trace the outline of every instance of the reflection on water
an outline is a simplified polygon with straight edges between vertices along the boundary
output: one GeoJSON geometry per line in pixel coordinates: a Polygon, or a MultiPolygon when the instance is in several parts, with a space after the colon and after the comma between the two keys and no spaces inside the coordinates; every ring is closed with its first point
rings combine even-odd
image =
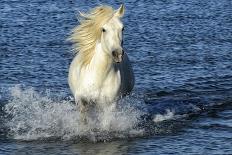
{"type": "MultiPolygon", "coordinates": [[[[57,142],[49,143],[38,143],[32,142],[27,144],[23,143],[15,144],[14,149],[16,151],[10,152],[13,154],[63,154],[77,154],[81,155],[92,154],[100,155],[104,154],[108,155],[117,154],[125,154],[127,153],[130,146],[127,141],[112,141],[114,142],[110,142],[104,143],[105,142],[98,143],[94,143],[84,142],[75,144],[71,143],[61,143],[57,142]]],[[[13,149],[13,148],[9,148],[9,149],[13,149]]]]}
{"type": "Polygon", "coordinates": [[[103,143],[98,143],[94,144],[84,143],[77,144],[72,146],[71,149],[75,152],[76,152],[81,155],[90,154],[102,155],[103,154],[109,155],[114,154],[123,154],[127,153],[129,145],[124,145],[128,142],[118,141],[113,141],[115,142],[103,143]]]}

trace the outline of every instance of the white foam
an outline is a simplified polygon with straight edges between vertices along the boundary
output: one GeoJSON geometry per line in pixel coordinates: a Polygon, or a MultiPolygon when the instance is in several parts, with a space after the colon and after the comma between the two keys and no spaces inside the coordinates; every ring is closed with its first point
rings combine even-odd
{"type": "Polygon", "coordinates": [[[112,138],[119,137],[134,135],[139,134],[141,135],[143,131],[141,130],[137,130],[134,128],[138,122],[140,117],[143,113],[131,105],[139,104],[143,104],[143,101],[133,98],[127,97],[119,101],[120,108],[115,108],[115,106],[110,106],[105,108],[101,113],[97,114],[98,119],[94,120],[94,119],[85,126],[80,125],[79,114],[77,110],[77,106],[69,100],[54,100],[49,93],[38,93],[32,88],[23,89],[19,86],[16,86],[11,89],[11,94],[12,98],[9,103],[5,105],[5,111],[9,117],[9,121],[6,123],[10,130],[10,134],[13,138],[23,140],[31,140],[49,138],[58,138],[68,140],[73,138],[85,136],[94,141],[101,140],[107,140],[106,137],[110,139],[112,138]],[[105,133],[118,133],[113,135],[109,134],[108,135],[105,133]]]}
{"type": "Polygon", "coordinates": [[[169,110],[171,109],[167,109],[165,114],[161,115],[162,114],[158,114],[154,116],[153,121],[157,123],[158,122],[162,122],[162,121],[174,119],[175,113],[176,112],[169,110]]]}

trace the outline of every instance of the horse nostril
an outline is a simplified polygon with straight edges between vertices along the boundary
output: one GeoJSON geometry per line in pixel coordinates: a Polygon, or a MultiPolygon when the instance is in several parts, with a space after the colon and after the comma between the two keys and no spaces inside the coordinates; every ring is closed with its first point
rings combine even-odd
{"type": "Polygon", "coordinates": [[[112,53],[112,55],[116,57],[120,55],[123,55],[124,53],[123,49],[122,51],[118,50],[113,50],[112,53]]]}
{"type": "Polygon", "coordinates": [[[118,51],[114,50],[113,49],[112,54],[115,58],[117,56],[117,52],[118,51]]]}

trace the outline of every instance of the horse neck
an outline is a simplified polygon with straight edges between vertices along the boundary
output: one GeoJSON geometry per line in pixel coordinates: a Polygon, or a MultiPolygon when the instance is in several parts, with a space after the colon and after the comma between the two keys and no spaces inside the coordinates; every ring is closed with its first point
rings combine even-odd
{"type": "Polygon", "coordinates": [[[111,57],[105,52],[104,51],[102,47],[101,43],[97,43],[96,46],[94,55],[90,63],[90,68],[94,70],[99,76],[103,76],[108,73],[111,68],[112,70],[113,64],[113,62],[112,57],[111,57]]]}

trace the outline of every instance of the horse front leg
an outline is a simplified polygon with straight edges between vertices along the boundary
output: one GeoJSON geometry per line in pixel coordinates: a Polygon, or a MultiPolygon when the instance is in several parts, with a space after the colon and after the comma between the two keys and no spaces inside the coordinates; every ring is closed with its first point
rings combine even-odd
{"type": "Polygon", "coordinates": [[[83,125],[85,125],[89,122],[87,120],[88,114],[88,104],[86,100],[85,99],[81,99],[77,104],[79,112],[80,120],[83,125]]]}

